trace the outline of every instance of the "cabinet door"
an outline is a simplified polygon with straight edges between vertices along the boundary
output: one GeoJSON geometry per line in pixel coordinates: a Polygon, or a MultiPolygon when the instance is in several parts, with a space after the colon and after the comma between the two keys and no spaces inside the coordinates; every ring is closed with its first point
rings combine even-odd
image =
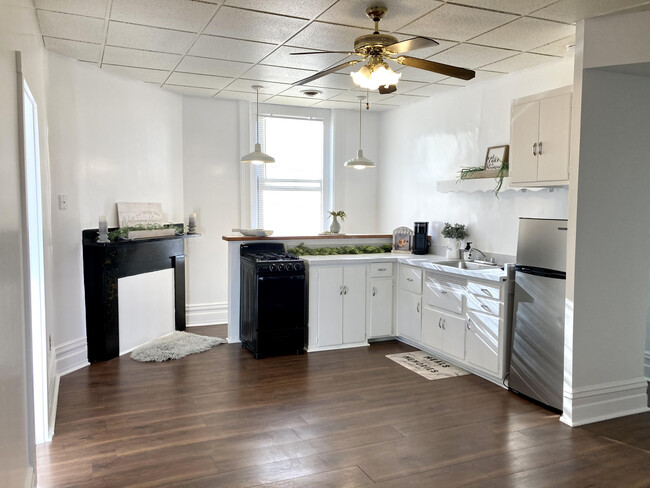
{"type": "Polygon", "coordinates": [[[366,294],[367,287],[366,282],[366,266],[343,266],[343,343],[347,344],[352,343],[364,342],[366,339],[366,294]]]}
{"type": "Polygon", "coordinates": [[[443,350],[443,335],[442,322],[444,317],[443,313],[431,309],[427,307],[424,307],[422,313],[422,342],[428,346],[436,349],[443,350]]]}
{"type": "Polygon", "coordinates": [[[371,280],[370,285],[370,319],[369,338],[375,337],[392,336],[392,309],[393,283],[392,279],[385,278],[371,280]]]}
{"type": "Polygon", "coordinates": [[[467,361],[494,374],[499,374],[499,339],[500,319],[496,317],[490,316],[480,313],[470,312],[467,318],[467,331],[466,357],[467,361]]]}
{"type": "Polygon", "coordinates": [[[524,183],[537,181],[537,157],[534,148],[538,141],[539,115],[539,101],[532,101],[532,102],[515,105],[512,108],[510,160],[509,174],[511,183],[524,183]]]}
{"type": "Polygon", "coordinates": [[[318,337],[318,346],[325,346],[340,345],[343,341],[342,333],[343,269],[340,267],[322,267],[318,269],[318,282],[317,303],[318,311],[317,315],[318,337]]]}
{"type": "Polygon", "coordinates": [[[560,95],[540,100],[537,175],[538,181],[564,181],[568,180],[571,111],[571,93],[560,95]]]}
{"type": "Polygon", "coordinates": [[[398,309],[398,335],[406,337],[419,342],[421,338],[421,295],[402,290],[399,290],[398,309]]]}
{"type": "Polygon", "coordinates": [[[465,359],[465,321],[463,318],[450,316],[445,314],[442,324],[443,328],[443,351],[450,355],[461,359],[465,359]]]}

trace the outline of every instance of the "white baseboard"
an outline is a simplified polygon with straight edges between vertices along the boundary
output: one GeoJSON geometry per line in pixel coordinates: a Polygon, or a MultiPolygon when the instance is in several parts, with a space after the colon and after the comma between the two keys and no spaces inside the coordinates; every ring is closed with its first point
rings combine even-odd
{"type": "Polygon", "coordinates": [[[37,484],[36,483],[36,473],[33,467],[29,466],[26,474],[25,483],[25,488],[36,488],[37,484]]]}
{"type": "Polygon", "coordinates": [[[650,351],[646,350],[644,356],[644,375],[647,382],[650,382],[650,351]]]}
{"type": "Polygon", "coordinates": [[[571,392],[564,391],[563,414],[559,420],[570,426],[578,426],[615,418],[649,411],[647,395],[647,382],[644,377],[639,378],[595,385],[575,389],[571,392]]]}
{"type": "Polygon", "coordinates": [[[70,373],[90,364],[87,359],[87,342],[86,337],[82,337],[57,346],[55,347],[56,365],[56,374],[61,376],[70,373]]]}
{"type": "Polygon", "coordinates": [[[200,326],[222,324],[226,324],[228,321],[228,302],[213,302],[215,303],[193,304],[186,305],[186,318],[187,326],[200,326]]]}

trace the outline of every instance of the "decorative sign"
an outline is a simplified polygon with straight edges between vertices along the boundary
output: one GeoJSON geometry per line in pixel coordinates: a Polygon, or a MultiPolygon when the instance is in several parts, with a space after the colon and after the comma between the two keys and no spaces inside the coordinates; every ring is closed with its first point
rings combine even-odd
{"type": "Polygon", "coordinates": [[[412,248],[414,232],[410,228],[406,227],[397,227],[393,232],[393,247],[392,252],[412,253],[412,248]]]}
{"type": "Polygon", "coordinates": [[[145,226],[157,224],[162,225],[161,203],[144,203],[122,202],[117,202],[117,210],[119,227],[124,227],[145,226]]]}
{"type": "Polygon", "coordinates": [[[504,145],[502,146],[489,147],[487,151],[485,164],[484,166],[484,170],[500,170],[503,164],[508,162],[509,145],[504,145]]]}

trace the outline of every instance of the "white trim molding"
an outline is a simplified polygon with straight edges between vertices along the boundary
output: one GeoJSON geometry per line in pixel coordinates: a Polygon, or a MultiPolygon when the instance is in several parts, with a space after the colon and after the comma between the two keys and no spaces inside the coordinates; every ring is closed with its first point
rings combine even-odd
{"type": "Polygon", "coordinates": [[[644,354],[644,372],[645,380],[650,383],[650,351],[646,350],[644,354]]]}
{"type": "Polygon", "coordinates": [[[186,306],[186,319],[188,327],[209,325],[226,324],[228,321],[228,302],[213,302],[215,303],[191,304],[186,306]]]}
{"type": "Polygon", "coordinates": [[[57,346],[55,347],[56,365],[56,374],[62,376],[89,365],[87,358],[87,341],[86,337],[82,337],[57,346]]]}
{"type": "Polygon", "coordinates": [[[53,437],[56,417],[56,413],[58,402],[58,397],[60,377],[56,372],[57,363],[55,350],[51,349],[49,354],[48,363],[48,393],[49,397],[48,400],[48,427],[47,442],[51,441],[53,437]]]}
{"type": "Polygon", "coordinates": [[[572,391],[564,391],[563,413],[559,420],[572,427],[649,411],[648,405],[647,392],[648,383],[643,376],[635,379],[625,380],[577,388],[572,391]]]}

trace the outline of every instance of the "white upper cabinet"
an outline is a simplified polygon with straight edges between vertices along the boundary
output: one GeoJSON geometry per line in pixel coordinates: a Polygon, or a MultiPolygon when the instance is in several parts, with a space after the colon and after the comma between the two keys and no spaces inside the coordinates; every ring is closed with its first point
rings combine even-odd
{"type": "Polygon", "coordinates": [[[569,156],[571,129],[571,102],[572,98],[571,87],[566,87],[537,95],[515,100],[512,106],[510,159],[509,168],[510,182],[511,186],[538,186],[567,185],[569,177],[569,156]]]}

